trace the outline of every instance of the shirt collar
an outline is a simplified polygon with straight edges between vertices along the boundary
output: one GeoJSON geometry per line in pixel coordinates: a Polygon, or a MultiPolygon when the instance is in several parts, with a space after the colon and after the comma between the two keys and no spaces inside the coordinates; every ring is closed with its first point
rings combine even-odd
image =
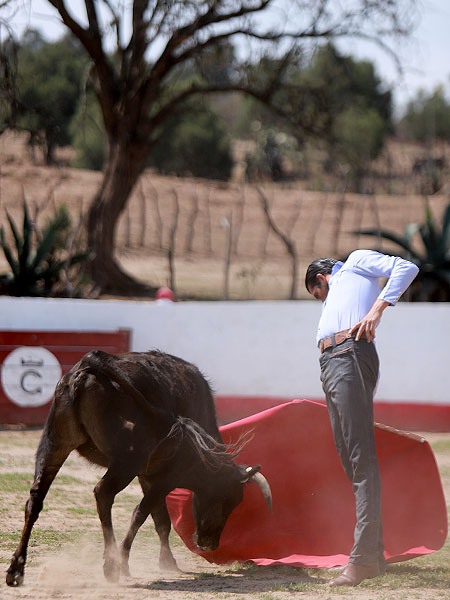
{"type": "Polygon", "coordinates": [[[344,264],[342,261],[337,261],[333,267],[331,273],[331,277],[329,283],[329,285],[331,285],[335,276],[340,270],[344,264]]]}
{"type": "MultiPolygon", "coordinates": [[[[333,283],[333,280],[340,270],[344,264],[342,261],[337,261],[333,267],[332,270],[330,279],[328,283],[329,288],[333,283]]],[[[322,305],[322,312],[325,307],[327,302],[328,296],[327,296],[324,301],[322,305]]]]}

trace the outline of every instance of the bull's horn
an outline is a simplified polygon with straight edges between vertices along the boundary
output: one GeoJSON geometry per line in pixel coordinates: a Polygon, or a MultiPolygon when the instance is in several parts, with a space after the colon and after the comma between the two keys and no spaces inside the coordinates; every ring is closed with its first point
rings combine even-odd
{"type": "Polygon", "coordinates": [[[260,472],[257,472],[248,480],[256,483],[260,487],[269,510],[272,514],[272,498],[271,489],[269,484],[267,480],[260,472]]]}

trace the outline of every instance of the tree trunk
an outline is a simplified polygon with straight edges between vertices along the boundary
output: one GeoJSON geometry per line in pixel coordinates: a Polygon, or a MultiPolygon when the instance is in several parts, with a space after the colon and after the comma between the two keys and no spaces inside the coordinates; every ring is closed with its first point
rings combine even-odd
{"type": "Polygon", "coordinates": [[[88,242],[90,249],[94,251],[95,255],[91,263],[91,275],[94,283],[101,293],[105,293],[121,295],[152,295],[157,289],[138,281],[123,271],[114,258],[115,235],[119,218],[127,203],[129,197],[145,165],[146,150],[142,146],[142,141],[127,142],[119,139],[110,146],[102,183],[89,208],[87,225],[88,233],[88,242]]]}

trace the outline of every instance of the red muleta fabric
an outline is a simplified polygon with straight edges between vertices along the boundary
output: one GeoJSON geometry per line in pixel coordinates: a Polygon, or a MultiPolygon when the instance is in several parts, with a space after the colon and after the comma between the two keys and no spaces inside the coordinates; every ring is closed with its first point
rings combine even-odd
{"type": "MultiPolygon", "coordinates": [[[[345,564],[353,542],[355,504],[351,484],[345,475],[335,448],[326,407],[319,403],[303,400],[294,400],[227,425],[220,429],[226,443],[235,442],[244,433],[252,429],[254,437],[237,458],[237,462],[249,465],[262,464],[261,471],[270,482],[273,498],[273,514],[269,513],[259,488],[253,483],[245,487],[244,500],[231,514],[223,531],[219,548],[215,552],[202,553],[191,543],[194,530],[190,491],[177,489],[166,498],[173,526],[189,549],[213,563],[220,564],[237,561],[252,561],[258,565],[285,564],[296,566],[325,568],[345,564]]],[[[388,562],[402,561],[438,550],[444,544],[447,533],[447,511],[439,473],[433,453],[428,442],[419,436],[376,424],[375,436],[383,486],[383,510],[385,553],[388,562]]]]}

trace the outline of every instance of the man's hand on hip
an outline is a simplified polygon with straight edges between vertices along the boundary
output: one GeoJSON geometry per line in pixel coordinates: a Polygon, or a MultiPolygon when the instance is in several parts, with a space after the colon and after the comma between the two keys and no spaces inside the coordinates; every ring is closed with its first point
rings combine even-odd
{"type": "Polygon", "coordinates": [[[383,300],[376,300],[371,309],[363,319],[351,328],[350,334],[353,336],[356,332],[355,340],[358,341],[363,337],[370,343],[375,339],[375,330],[380,320],[384,310],[390,304],[383,300]]]}

